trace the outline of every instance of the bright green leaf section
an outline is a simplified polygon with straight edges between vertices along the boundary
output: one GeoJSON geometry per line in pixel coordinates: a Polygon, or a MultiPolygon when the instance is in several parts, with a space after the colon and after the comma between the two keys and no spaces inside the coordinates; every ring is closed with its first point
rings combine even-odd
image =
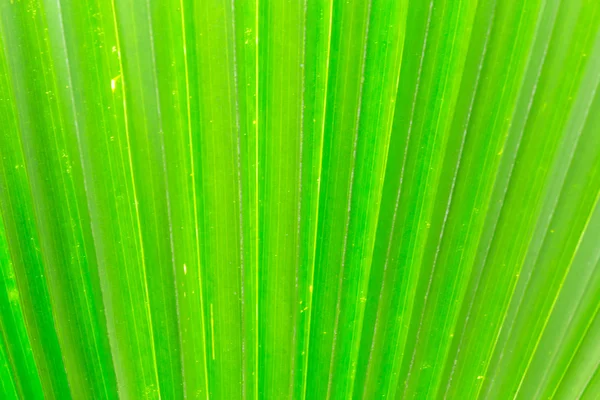
{"type": "Polygon", "coordinates": [[[32,349],[26,328],[19,291],[16,282],[3,224],[0,224],[0,251],[2,287],[0,293],[0,308],[1,312],[0,325],[2,332],[2,359],[4,364],[2,376],[4,391],[7,396],[11,392],[25,398],[34,398],[42,396],[43,392],[40,379],[33,355],[32,349]],[[11,368],[17,378],[13,382],[11,368]]]}
{"type": "Polygon", "coordinates": [[[286,399],[507,399],[596,399],[600,390],[600,246],[600,3],[593,0],[464,1],[368,0],[205,0],[1,0],[0,17],[0,397],[10,399],[286,399]]]}
{"type": "Polygon", "coordinates": [[[313,303],[309,352],[309,362],[313,367],[308,371],[307,393],[322,393],[328,397],[347,398],[353,393],[358,362],[359,347],[379,206],[397,90],[405,31],[406,4],[401,2],[357,2],[348,3],[334,2],[326,114],[323,153],[323,169],[320,194],[313,303]]]}

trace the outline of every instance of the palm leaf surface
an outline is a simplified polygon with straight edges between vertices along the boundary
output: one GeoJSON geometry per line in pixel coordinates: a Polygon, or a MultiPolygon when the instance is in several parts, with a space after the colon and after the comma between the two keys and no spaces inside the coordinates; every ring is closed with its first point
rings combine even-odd
{"type": "Polygon", "coordinates": [[[600,245],[600,11],[600,2],[589,0],[465,1],[361,0],[249,1],[133,0],[2,0],[0,7],[0,323],[0,376],[2,398],[218,398],[310,398],[595,399],[600,391],[600,245]]]}

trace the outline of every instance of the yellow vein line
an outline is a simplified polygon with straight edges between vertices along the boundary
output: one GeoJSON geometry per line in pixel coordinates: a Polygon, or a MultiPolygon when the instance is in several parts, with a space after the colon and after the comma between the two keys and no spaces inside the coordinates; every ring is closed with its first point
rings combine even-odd
{"type": "MultiPolygon", "coordinates": [[[[215,339],[214,330],[214,320],[213,303],[211,303],[210,306],[210,316],[211,336],[211,356],[212,360],[215,360],[215,342],[214,337],[215,339]]],[[[207,391],[207,395],[208,397],[208,393],[207,391]]]]}

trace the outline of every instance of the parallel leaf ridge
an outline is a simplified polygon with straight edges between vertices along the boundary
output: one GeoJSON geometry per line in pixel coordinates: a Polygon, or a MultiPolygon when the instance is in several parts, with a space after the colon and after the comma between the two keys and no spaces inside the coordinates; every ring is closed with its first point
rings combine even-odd
{"type": "Polygon", "coordinates": [[[600,2],[593,0],[352,0],[0,0],[0,399],[21,399],[598,399],[600,388],[600,2]]]}

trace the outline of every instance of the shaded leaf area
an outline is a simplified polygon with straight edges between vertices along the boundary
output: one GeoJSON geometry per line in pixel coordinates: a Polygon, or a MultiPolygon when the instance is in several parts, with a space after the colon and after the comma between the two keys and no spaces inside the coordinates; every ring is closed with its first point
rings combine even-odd
{"type": "Polygon", "coordinates": [[[600,388],[600,2],[591,0],[465,1],[363,0],[248,1],[244,0],[0,0],[0,397],[4,399],[167,399],[190,398],[241,399],[507,399],[596,399],[600,388]]]}

